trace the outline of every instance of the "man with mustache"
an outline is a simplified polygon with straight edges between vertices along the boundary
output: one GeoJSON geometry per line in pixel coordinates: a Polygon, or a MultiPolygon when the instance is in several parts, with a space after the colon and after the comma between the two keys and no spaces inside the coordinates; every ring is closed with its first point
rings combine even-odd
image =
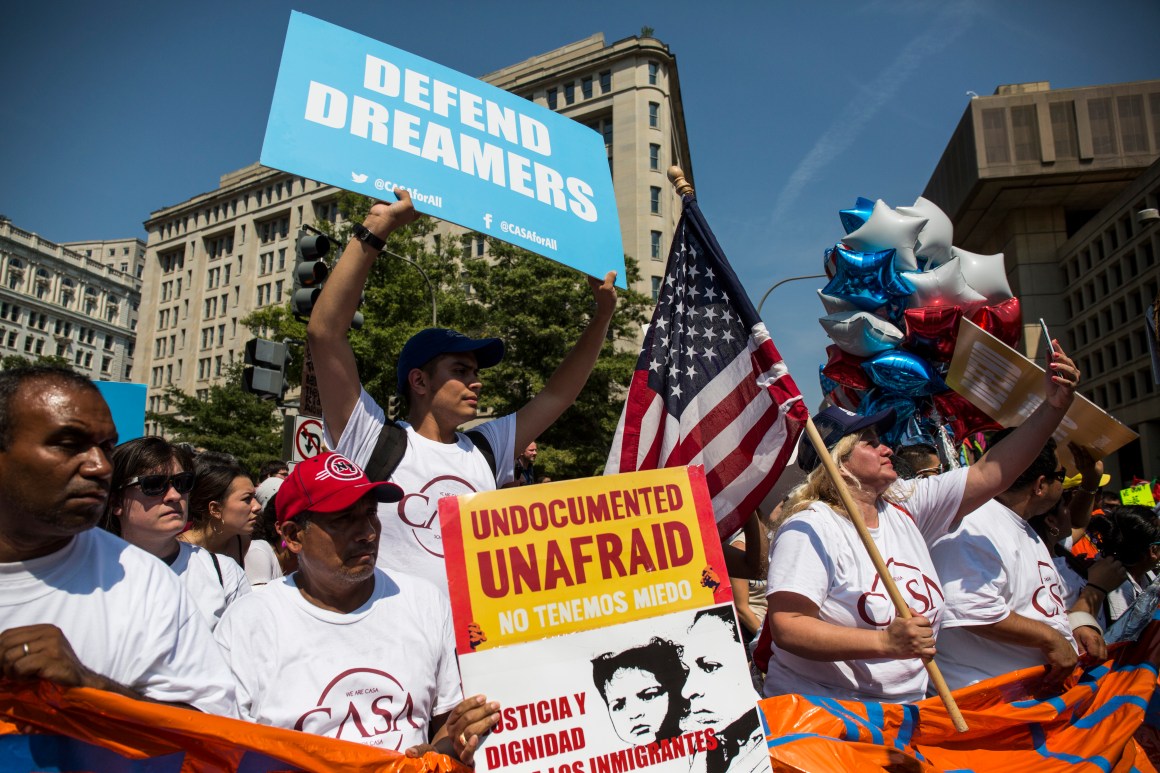
{"type": "Polygon", "coordinates": [[[90,687],[138,698],[189,706],[207,712],[237,716],[232,678],[204,620],[172,570],[146,553],[104,530],[93,528],[105,509],[112,469],[107,455],[117,443],[117,432],[107,405],[92,381],[65,368],[37,367],[0,372],[0,679],[46,679],[68,687],[90,687]]]}
{"type": "Polygon", "coordinates": [[[231,605],[214,632],[236,676],[240,714],[251,721],[399,751],[419,752],[433,743],[436,749],[469,763],[481,736],[498,719],[498,704],[488,704],[479,696],[462,701],[448,599],[430,582],[403,573],[375,568],[381,528],[376,507],[402,498],[400,487],[388,482],[371,482],[359,467],[339,453],[327,452],[296,465],[275,497],[277,528],[289,550],[298,557],[298,571],[231,605]]]}

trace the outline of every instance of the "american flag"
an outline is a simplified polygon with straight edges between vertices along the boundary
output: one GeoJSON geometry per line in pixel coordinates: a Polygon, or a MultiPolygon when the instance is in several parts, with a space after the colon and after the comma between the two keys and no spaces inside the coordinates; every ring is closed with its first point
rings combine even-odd
{"type": "Polygon", "coordinates": [[[752,304],[735,275],[692,196],[684,196],[684,208],[667,261],[666,274],[636,368],[606,466],[606,474],[697,464],[704,465],[719,531],[725,536],[739,528],[771,489],[787,463],[808,416],[799,391],[752,304]]]}

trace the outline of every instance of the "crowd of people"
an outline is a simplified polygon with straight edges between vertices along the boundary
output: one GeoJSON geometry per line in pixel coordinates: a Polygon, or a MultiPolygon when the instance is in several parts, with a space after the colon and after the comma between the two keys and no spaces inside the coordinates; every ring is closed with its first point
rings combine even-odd
{"type": "MultiPolygon", "coordinates": [[[[254,479],[229,456],[193,451],[153,436],[119,443],[109,410],[92,382],[67,370],[44,367],[0,372],[0,678],[40,678],[413,753],[436,749],[468,763],[498,717],[498,705],[482,696],[462,696],[436,504],[444,496],[537,482],[535,439],[574,402],[596,360],[617,300],[611,275],[591,283],[596,307],[577,343],[539,394],[520,410],[463,434],[456,428],[476,417],[483,370],[503,358],[504,343],[431,328],[411,337],[398,356],[398,388],[407,405],[407,421],[391,422],[361,384],[346,333],[361,291],[385,237],[416,216],[404,191],[396,204],[377,203],[336,264],[308,325],[329,450],[294,467],[273,461],[254,479]]],[[[1058,690],[1082,654],[1104,657],[1105,631],[1160,595],[1153,587],[1160,554],[1160,523],[1149,508],[1110,508],[1097,498],[1103,470],[1082,448],[1070,448],[1078,473],[1069,479],[1052,438],[1074,397],[1080,373],[1056,344],[1045,383],[1046,399],[1022,425],[992,438],[985,455],[967,467],[949,469],[934,447],[918,445],[895,454],[878,436],[894,419],[891,411],[865,416],[830,407],[815,418],[829,454],[913,614],[898,616],[821,459],[806,439],[798,448],[798,464],[807,476],[780,507],[767,553],[764,520],[756,516],[725,542],[743,634],[763,675],[762,692],[895,702],[920,700],[931,691],[924,662],[936,656],[952,689],[1023,667],[1047,665],[1043,690],[1058,690]]],[[[708,760],[707,771],[728,771],[757,726],[696,697],[718,667],[698,632],[733,622],[697,617],[683,642],[658,640],[593,661],[594,681],[623,740],[678,734],[692,722],[737,724],[735,748],[708,760]],[[665,679],[680,681],[684,698],[649,705],[665,679]],[[651,691],[632,687],[647,671],[659,685],[651,691]]]]}

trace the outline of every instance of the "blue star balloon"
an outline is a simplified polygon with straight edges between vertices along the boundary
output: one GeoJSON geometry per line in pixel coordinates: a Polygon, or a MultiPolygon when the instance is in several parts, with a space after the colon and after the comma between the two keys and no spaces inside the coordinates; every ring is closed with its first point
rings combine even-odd
{"type": "Polygon", "coordinates": [[[862,197],[858,197],[853,208],[839,211],[839,216],[844,229],[847,234],[851,233],[861,227],[870,217],[874,208],[875,202],[862,197]]]}
{"type": "Polygon", "coordinates": [[[946,385],[936,372],[926,360],[910,352],[899,350],[891,350],[877,355],[861,365],[869,374],[872,381],[880,387],[883,392],[911,397],[937,394],[947,389],[946,385]]]}
{"type": "Polygon", "coordinates": [[[896,445],[901,434],[904,430],[907,422],[915,413],[917,407],[914,400],[906,396],[895,394],[888,394],[878,389],[874,389],[868,392],[858,407],[857,413],[861,415],[871,415],[892,408],[895,412],[895,423],[887,431],[880,433],[881,439],[889,445],[896,445]]]}
{"type": "Polygon", "coordinates": [[[894,269],[895,250],[891,249],[878,252],[858,252],[839,243],[828,256],[835,261],[835,274],[822,291],[825,294],[841,298],[866,311],[873,311],[884,305],[893,297],[908,296],[914,292],[914,286],[894,269]]]}

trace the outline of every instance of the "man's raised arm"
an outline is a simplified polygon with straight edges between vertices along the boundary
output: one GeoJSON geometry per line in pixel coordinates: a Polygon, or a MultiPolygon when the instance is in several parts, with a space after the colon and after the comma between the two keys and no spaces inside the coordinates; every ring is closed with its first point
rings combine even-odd
{"type": "Polygon", "coordinates": [[[515,449],[524,449],[555,421],[566,410],[573,404],[586,382],[598,358],[614,312],[617,298],[614,283],[617,274],[613,271],[608,273],[602,282],[592,277],[587,278],[596,301],[596,311],[580,337],[539,393],[516,413],[515,449]]]}
{"type": "MultiPolygon", "coordinates": [[[[363,241],[352,239],[347,245],[322,289],[309,321],[307,332],[322,407],[329,431],[336,442],[341,436],[358,400],[360,392],[360,381],[354,354],[347,337],[365,282],[380,251],[363,241]]],[[[414,209],[409,193],[398,188],[394,192],[398,199],[396,203],[375,202],[362,225],[372,234],[385,242],[391,232],[414,221],[419,215],[414,209]]]]}

